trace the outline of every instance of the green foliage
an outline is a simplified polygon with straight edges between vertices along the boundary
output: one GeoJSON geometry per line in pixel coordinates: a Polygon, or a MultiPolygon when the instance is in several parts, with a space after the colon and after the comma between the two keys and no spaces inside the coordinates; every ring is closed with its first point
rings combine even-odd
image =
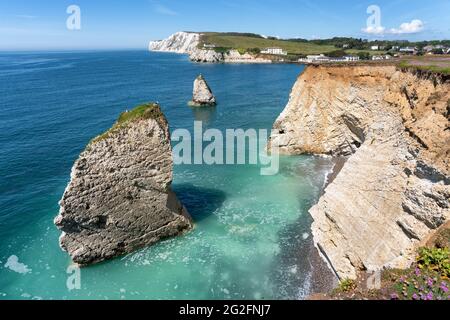
{"type": "Polygon", "coordinates": [[[214,50],[215,52],[220,53],[227,53],[232,49],[229,47],[215,47],[214,50]]]}
{"type": "Polygon", "coordinates": [[[356,283],[354,280],[350,279],[345,279],[340,282],[339,289],[342,292],[349,292],[355,289],[356,289],[356,283]]]}
{"type": "Polygon", "coordinates": [[[256,54],[260,54],[261,50],[260,48],[250,48],[247,50],[249,53],[256,54]]]}
{"type": "Polygon", "coordinates": [[[334,50],[336,51],[332,51],[328,53],[327,52],[327,56],[333,58],[339,58],[343,57],[347,55],[346,51],[342,50],[334,50]]]}
{"type": "Polygon", "coordinates": [[[450,277],[450,269],[449,248],[432,248],[434,249],[426,248],[420,248],[419,251],[419,255],[417,259],[417,263],[420,269],[425,270],[430,270],[435,271],[442,275],[443,277],[448,278],[450,277]]]}
{"type": "Polygon", "coordinates": [[[360,60],[370,60],[371,58],[371,57],[370,53],[366,52],[361,52],[357,54],[360,60]]]}
{"type": "MultiPolygon", "coordinates": [[[[362,51],[366,51],[370,50],[371,46],[383,46],[387,52],[391,47],[415,47],[422,48],[428,45],[437,45],[450,46],[450,40],[413,42],[401,40],[402,41],[376,40],[370,41],[365,39],[361,39],[346,37],[336,37],[329,39],[317,39],[313,40],[299,39],[280,39],[273,37],[269,37],[265,38],[260,35],[251,33],[241,33],[231,32],[227,33],[209,32],[204,32],[202,38],[202,43],[207,43],[214,44],[219,47],[234,48],[257,48],[261,49],[269,47],[278,47],[282,48],[288,52],[294,54],[302,54],[306,55],[313,54],[326,54],[336,50],[336,48],[348,50],[349,53],[356,54],[362,51]]],[[[383,53],[383,50],[378,53],[383,53]]]]}
{"type": "Polygon", "coordinates": [[[414,64],[408,61],[402,61],[399,63],[399,67],[402,68],[406,68],[419,70],[442,74],[445,75],[450,75],[450,63],[447,63],[447,66],[443,66],[434,64],[435,62],[431,60],[426,60],[426,57],[417,57],[414,61],[418,62],[414,64]],[[424,59],[422,60],[419,59],[424,59]],[[421,64],[418,63],[423,63],[421,64]]]}
{"type": "Polygon", "coordinates": [[[137,120],[146,119],[156,119],[159,123],[163,123],[166,121],[164,116],[160,109],[159,105],[154,103],[150,103],[146,104],[140,105],[133,109],[132,110],[121,113],[113,127],[104,133],[98,136],[91,141],[88,146],[105,139],[109,137],[113,133],[120,129],[124,128],[130,123],[137,120]]]}
{"type": "Polygon", "coordinates": [[[414,270],[409,269],[409,273],[403,275],[397,280],[392,289],[395,292],[391,294],[391,299],[396,300],[447,300],[450,298],[449,293],[449,281],[437,272],[432,270],[421,270],[417,268],[414,270]]]}
{"type": "Polygon", "coordinates": [[[273,38],[251,37],[238,34],[230,35],[230,33],[203,33],[201,43],[216,44],[216,51],[220,48],[227,48],[228,51],[232,48],[244,48],[248,51],[257,49],[261,50],[270,47],[279,47],[288,52],[294,54],[316,54],[325,53],[336,50],[334,46],[330,45],[318,45],[313,43],[284,40],[273,38]]]}
{"type": "Polygon", "coordinates": [[[247,50],[243,48],[238,48],[237,51],[238,51],[240,55],[245,55],[243,54],[247,53],[247,50]]]}

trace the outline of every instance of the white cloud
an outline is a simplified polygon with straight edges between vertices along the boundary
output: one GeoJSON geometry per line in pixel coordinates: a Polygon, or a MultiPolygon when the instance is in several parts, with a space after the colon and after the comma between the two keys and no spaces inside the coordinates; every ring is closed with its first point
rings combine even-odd
{"type": "Polygon", "coordinates": [[[387,29],[385,27],[381,26],[376,27],[372,26],[362,29],[363,32],[368,34],[375,35],[381,35],[392,34],[396,35],[405,34],[413,34],[421,32],[425,29],[424,23],[420,20],[416,19],[410,22],[406,22],[401,24],[399,28],[395,28],[387,29]]]}
{"type": "Polygon", "coordinates": [[[362,31],[368,34],[381,35],[385,33],[387,29],[381,26],[377,27],[373,27],[371,26],[363,29],[362,30],[362,31]]]}
{"type": "Polygon", "coordinates": [[[154,7],[155,12],[156,12],[160,14],[174,16],[178,15],[179,14],[175,11],[163,5],[159,4],[155,4],[154,7]]]}
{"type": "Polygon", "coordinates": [[[411,34],[418,33],[424,30],[424,24],[421,20],[415,19],[408,23],[409,22],[402,23],[399,28],[396,28],[390,29],[389,33],[394,34],[411,34]]]}

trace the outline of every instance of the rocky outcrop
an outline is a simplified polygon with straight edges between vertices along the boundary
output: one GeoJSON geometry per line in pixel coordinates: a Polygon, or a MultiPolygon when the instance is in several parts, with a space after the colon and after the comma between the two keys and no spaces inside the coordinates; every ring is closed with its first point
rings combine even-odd
{"type": "Polygon", "coordinates": [[[193,97],[189,104],[191,106],[199,107],[204,106],[216,106],[216,99],[206,81],[202,75],[200,75],[194,80],[193,93],[193,97]]]}
{"type": "Polygon", "coordinates": [[[188,214],[171,189],[172,175],[172,158],[168,124],[158,105],[148,104],[122,114],[111,129],[93,140],[79,157],[72,168],[71,179],[60,202],[60,213],[55,219],[55,224],[62,232],[59,245],[68,252],[74,262],[82,266],[86,266],[116,257],[153,244],[165,238],[181,234],[190,229],[192,225],[188,214]]]}
{"type": "Polygon", "coordinates": [[[224,54],[213,50],[204,50],[198,49],[190,54],[190,60],[194,62],[205,63],[222,63],[225,61],[224,54]]]}
{"type": "Polygon", "coordinates": [[[195,62],[212,63],[231,63],[254,64],[263,64],[272,63],[272,61],[268,59],[249,53],[245,53],[241,54],[238,50],[230,50],[223,53],[212,50],[198,50],[190,54],[190,60],[195,62]]]}
{"type": "Polygon", "coordinates": [[[449,167],[450,139],[448,105],[450,98],[450,84],[437,78],[424,77],[413,73],[399,70],[394,66],[309,66],[297,81],[292,91],[289,103],[274,125],[270,143],[280,148],[280,152],[286,154],[297,154],[308,153],[350,157],[339,174],[328,186],[317,204],[309,211],[314,219],[312,230],[316,245],[340,278],[355,278],[359,270],[375,271],[385,267],[403,268],[409,266],[414,258],[416,248],[441,225],[450,218],[450,182],[449,167]]]}
{"type": "Polygon", "coordinates": [[[220,52],[210,49],[201,48],[201,34],[197,33],[178,32],[172,35],[168,38],[164,40],[150,42],[149,47],[149,51],[166,52],[171,52],[183,54],[189,54],[191,61],[203,63],[255,63],[259,64],[272,62],[271,60],[254,54],[246,53],[241,54],[238,50],[231,50],[224,52],[220,52]]]}

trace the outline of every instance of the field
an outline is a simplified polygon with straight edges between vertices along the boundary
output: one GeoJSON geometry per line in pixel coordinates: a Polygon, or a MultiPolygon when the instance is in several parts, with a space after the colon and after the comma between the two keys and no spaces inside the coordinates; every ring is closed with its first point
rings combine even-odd
{"type": "Polygon", "coordinates": [[[248,36],[229,35],[218,33],[204,33],[202,39],[202,43],[213,44],[217,47],[240,49],[247,49],[256,48],[263,49],[269,47],[280,47],[289,53],[287,54],[298,55],[305,55],[327,53],[338,49],[331,45],[319,45],[311,43],[271,39],[267,39],[248,36]]]}
{"type": "Polygon", "coordinates": [[[446,75],[450,75],[450,55],[437,55],[437,56],[405,57],[401,59],[400,65],[401,67],[412,68],[416,68],[420,70],[436,72],[441,73],[446,75]]]}

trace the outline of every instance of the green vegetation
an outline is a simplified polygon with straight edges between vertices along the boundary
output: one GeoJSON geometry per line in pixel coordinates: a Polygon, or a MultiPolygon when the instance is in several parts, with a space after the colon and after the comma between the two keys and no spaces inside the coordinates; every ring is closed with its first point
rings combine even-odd
{"type": "Polygon", "coordinates": [[[159,105],[154,103],[146,103],[138,106],[132,110],[121,113],[113,127],[108,130],[102,134],[98,136],[91,141],[88,146],[107,138],[113,133],[120,129],[125,128],[129,124],[137,120],[146,119],[155,119],[161,124],[165,123],[165,118],[163,114],[160,109],[159,105]]]}
{"type": "Polygon", "coordinates": [[[291,54],[296,55],[305,54],[303,55],[326,53],[337,50],[333,45],[319,45],[311,43],[306,43],[294,41],[274,39],[266,39],[259,36],[252,36],[228,33],[205,33],[202,38],[201,47],[205,43],[217,45],[216,46],[215,50],[219,52],[227,51],[233,48],[244,50],[247,52],[254,52],[269,47],[279,47],[291,54]]]}
{"type": "Polygon", "coordinates": [[[450,300],[450,263],[449,259],[450,253],[449,247],[450,239],[450,224],[439,229],[434,236],[428,241],[427,246],[418,250],[416,260],[410,268],[404,270],[394,269],[386,269],[381,272],[381,280],[380,287],[376,289],[369,288],[369,280],[373,274],[361,273],[356,281],[348,280],[343,280],[338,288],[331,292],[330,297],[333,299],[354,299],[359,300],[364,299],[387,300],[450,300]]]}
{"type": "Polygon", "coordinates": [[[219,52],[226,52],[233,48],[242,51],[249,52],[256,49],[260,50],[269,47],[279,47],[288,52],[287,54],[301,56],[315,54],[327,54],[335,52],[337,48],[344,50],[349,54],[355,54],[371,52],[378,54],[385,54],[394,47],[417,47],[419,51],[428,45],[437,45],[450,46],[450,40],[413,42],[405,41],[395,41],[381,40],[369,41],[365,39],[361,39],[342,37],[337,37],[329,39],[318,39],[314,40],[298,39],[278,39],[274,37],[269,37],[265,38],[260,35],[249,33],[241,33],[231,32],[227,33],[209,32],[204,32],[199,46],[203,47],[203,44],[212,44],[216,46],[215,50],[219,52]],[[372,46],[379,46],[384,50],[374,51],[370,50],[372,46]]]}
{"type": "Polygon", "coordinates": [[[370,60],[371,56],[370,53],[366,52],[362,52],[358,53],[358,56],[360,60],[370,60]]]}
{"type": "Polygon", "coordinates": [[[415,268],[408,269],[408,270],[398,274],[393,289],[394,293],[391,294],[391,299],[398,300],[447,300],[450,298],[449,293],[449,285],[450,269],[449,252],[449,248],[420,248],[415,268]]]}
{"type": "Polygon", "coordinates": [[[446,75],[450,75],[450,60],[449,58],[448,63],[439,63],[428,60],[422,59],[424,60],[418,60],[422,57],[418,57],[414,60],[411,59],[402,61],[399,63],[399,67],[413,69],[446,75]]]}
{"type": "Polygon", "coordinates": [[[355,280],[347,279],[345,279],[341,281],[339,285],[339,291],[342,292],[346,293],[351,291],[355,289],[357,286],[355,280]]]}
{"type": "Polygon", "coordinates": [[[403,271],[404,272],[397,271],[396,279],[397,279],[391,290],[390,299],[395,300],[449,300],[449,284],[448,279],[441,276],[438,272],[427,270],[428,269],[423,270],[417,269],[408,269],[407,272],[403,271]]]}
{"type": "Polygon", "coordinates": [[[348,55],[346,51],[342,50],[335,50],[333,51],[332,51],[328,53],[327,54],[328,57],[335,58],[340,58],[345,56],[348,55]]]}
{"type": "Polygon", "coordinates": [[[450,262],[449,255],[450,257],[450,252],[448,248],[421,248],[419,251],[419,255],[417,261],[418,267],[422,270],[427,270],[436,271],[444,277],[448,279],[450,278],[450,262]]]}

